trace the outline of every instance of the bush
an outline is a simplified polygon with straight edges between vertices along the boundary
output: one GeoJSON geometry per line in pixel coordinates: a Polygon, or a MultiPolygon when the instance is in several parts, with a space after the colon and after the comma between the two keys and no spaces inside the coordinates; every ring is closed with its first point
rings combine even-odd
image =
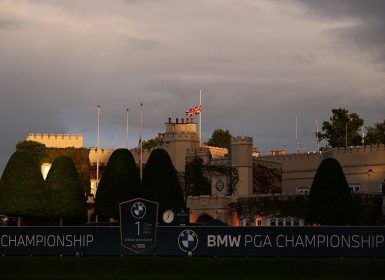
{"type": "Polygon", "coordinates": [[[332,158],[329,158],[322,161],[316,173],[310,190],[306,218],[306,222],[325,225],[346,225],[351,223],[353,219],[352,197],[350,192],[349,187],[341,166],[337,160],[332,158]]]}
{"type": "Polygon", "coordinates": [[[76,168],[71,158],[65,156],[61,156],[56,159],[52,165],[46,179],[46,185],[49,191],[50,203],[50,216],[52,217],[63,218],[66,224],[70,224],[85,223],[87,216],[87,208],[85,194],[82,187],[82,183],[76,168]]]}
{"type": "Polygon", "coordinates": [[[156,149],[152,151],[144,169],[143,178],[143,186],[146,198],[155,201],[159,203],[159,214],[163,213],[163,210],[183,208],[184,206],[183,194],[178,181],[177,173],[167,152],[163,149],[156,149]]]}
{"type": "Polygon", "coordinates": [[[39,164],[31,154],[23,151],[16,151],[10,158],[6,166],[0,181],[0,212],[8,216],[25,217],[46,217],[48,212],[47,203],[47,191],[44,184],[44,180],[40,171],[39,164]]]}
{"type": "Polygon", "coordinates": [[[140,180],[134,159],[130,151],[126,149],[117,149],[112,154],[106,166],[105,171],[101,179],[96,193],[95,204],[95,214],[99,215],[103,217],[118,219],[119,217],[119,203],[141,196],[140,187],[140,180]]]}

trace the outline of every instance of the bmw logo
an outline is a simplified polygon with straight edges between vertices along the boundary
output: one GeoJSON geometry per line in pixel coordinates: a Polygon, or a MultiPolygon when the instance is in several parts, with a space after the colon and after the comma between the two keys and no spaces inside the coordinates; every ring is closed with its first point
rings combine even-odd
{"type": "Polygon", "coordinates": [[[195,250],[198,244],[198,238],[197,234],[194,231],[187,229],[181,232],[178,237],[178,244],[180,249],[185,252],[190,253],[195,250]]]}
{"type": "Polygon", "coordinates": [[[134,218],[139,219],[143,218],[145,216],[146,212],[146,206],[141,202],[135,202],[131,207],[131,213],[134,218]]]}

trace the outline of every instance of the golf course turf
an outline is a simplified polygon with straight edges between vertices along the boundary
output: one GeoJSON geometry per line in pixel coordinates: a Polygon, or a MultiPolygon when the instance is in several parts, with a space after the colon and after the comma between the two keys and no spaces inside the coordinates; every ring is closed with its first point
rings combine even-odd
{"type": "Polygon", "coordinates": [[[206,280],[215,279],[221,280],[232,279],[242,280],[249,279],[312,279],[361,279],[385,279],[385,259],[314,258],[275,258],[217,257],[101,257],[61,257],[57,256],[41,257],[28,257],[2,256],[0,260],[0,280],[11,279],[166,279],[170,280],[177,279],[202,279],[206,280]]]}

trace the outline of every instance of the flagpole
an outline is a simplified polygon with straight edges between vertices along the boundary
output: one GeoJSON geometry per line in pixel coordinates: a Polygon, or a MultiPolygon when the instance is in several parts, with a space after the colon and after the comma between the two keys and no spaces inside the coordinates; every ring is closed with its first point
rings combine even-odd
{"type": "Polygon", "coordinates": [[[318,120],[314,121],[316,122],[316,141],[317,147],[317,151],[318,153],[320,149],[319,146],[319,131],[318,120]]]}
{"type": "Polygon", "coordinates": [[[142,139],[143,121],[143,103],[141,103],[140,106],[141,106],[140,115],[140,178],[142,181],[143,169],[142,171],[143,161],[143,150],[142,143],[143,143],[142,139]]]}
{"type": "Polygon", "coordinates": [[[296,115],[296,132],[295,130],[296,134],[296,153],[299,154],[299,149],[298,134],[298,115],[296,115]]]}
{"type": "Polygon", "coordinates": [[[365,138],[364,127],[364,123],[362,126],[362,146],[365,146],[365,138]]]}
{"type": "Polygon", "coordinates": [[[345,129],[345,148],[347,148],[348,138],[348,130],[347,132],[348,128],[348,124],[346,120],[345,129]]]}
{"type": "MultiPolygon", "coordinates": [[[[200,111],[199,118],[199,135],[200,147],[202,144],[202,109],[200,111]]],[[[201,108],[202,104],[202,90],[200,90],[200,102],[199,104],[201,108]]]]}
{"type": "Polygon", "coordinates": [[[129,108],[127,106],[126,111],[126,133],[125,146],[127,150],[128,148],[128,119],[129,115],[128,117],[129,112],[129,108]]]}
{"type": "Polygon", "coordinates": [[[97,191],[99,180],[99,157],[100,141],[99,143],[100,135],[100,105],[98,105],[97,110],[97,158],[96,175],[96,189],[97,191]]]}

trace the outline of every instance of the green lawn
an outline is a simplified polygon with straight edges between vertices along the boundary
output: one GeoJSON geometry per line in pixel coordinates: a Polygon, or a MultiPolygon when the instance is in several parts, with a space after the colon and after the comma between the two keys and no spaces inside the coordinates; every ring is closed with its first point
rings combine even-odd
{"type": "Polygon", "coordinates": [[[250,279],[305,279],[309,280],[318,279],[361,279],[385,279],[385,259],[350,259],[290,258],[218,258],[196,257],[189,258],[185,257],[52,257],[0,257],[0,280],[11,279],[165,279],[169,280],[176,279],[200,279],[205,280],[216,279],[220,280],[231,279],[243,280],[250,279]]]}

